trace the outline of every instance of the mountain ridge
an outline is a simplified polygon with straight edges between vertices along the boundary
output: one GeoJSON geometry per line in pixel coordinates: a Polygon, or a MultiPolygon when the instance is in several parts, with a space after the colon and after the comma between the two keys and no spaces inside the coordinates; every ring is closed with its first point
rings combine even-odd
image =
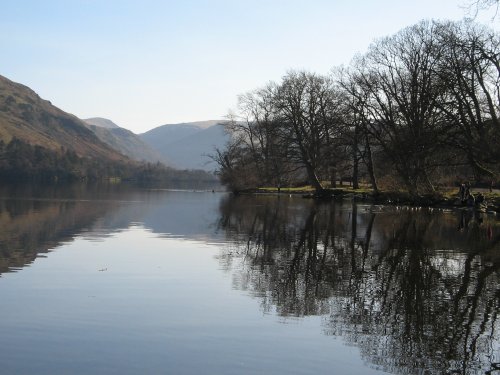
{"type": "Polygon", "coordinates": [[[158,152],[141,139],[140,137],[131,131],[116,124],[111,120],[100,117],[94,117],[96,118],[85,119],[86,126],[102,141],[121,153],[134,160],[154,163],[159,162],[169,165],[168,161],[158,152]]]}
{"type": "Polygon", "coordinates": [[[216,167],[212,160],[207,155],[213,154],[215,148],[222,148],[226,143],[229,137],[225,132],[223,126],[224,120],[209,120],[200,122],[171,124],[163,125],[138,135],[154,149],[171,162],[173,167],[188,169],[202,169],[206,171],[214,171],[216,167]]]}
{"type": "Polygon", "coordinates": [[[113,121],[106,118],[100,117],[92,117],[94,118],[81,119],[87,124],[92,125],[104,128],[111,129],[119,128],[119,126],[113,122],[113,121]]]}

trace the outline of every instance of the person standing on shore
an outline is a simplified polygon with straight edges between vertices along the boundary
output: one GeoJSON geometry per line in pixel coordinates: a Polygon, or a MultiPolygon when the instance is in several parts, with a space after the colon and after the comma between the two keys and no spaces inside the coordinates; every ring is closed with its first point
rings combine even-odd
{"type": "Polygon", "coordinates": [[[459,188],[459,198],[462,204],[464,204],[466,200],[466,187],[464,183],[462,183],[459,188]]]}

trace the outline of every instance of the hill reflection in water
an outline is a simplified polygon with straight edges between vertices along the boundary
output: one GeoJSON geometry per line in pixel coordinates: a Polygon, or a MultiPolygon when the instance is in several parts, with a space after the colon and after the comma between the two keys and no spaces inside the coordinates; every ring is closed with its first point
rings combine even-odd
{"type": "Polygon", "coordinates": [[[274,311],[283,317],[294,316],[323,315],[323,333],[342,337],[347,344],[359,347],[364,358],[373,367],[392,373],[442,373],[479,374],[500,370],[500,345],[498,315],[500,304],[500,229],[497,221],[490,217],[476,217],[470,212],[445,213],[437,210],[388,207],[373,207],[348,203],[340,204],[317,204],[311,201],[269,197],[240,197],[222,201],[219,225],[225,232],[230,244],[220,256],[222,266],[234,273],[234,287],[248,292],[259,299],[263,310],[267,312],[274,311]]]}
{"type": "Polygon", "coordinates": [[[28,186],[5,188],[0,188],[0,273],[15,271],[30,264],[37,258],[66,242],[71,242],[77,235],[96,241],[101,241],[115,232],[125,230],[135,224],[143,225],[155,233],[167,236],[216,241],[216,235],[212,232],[215,227],[218,203],[214,196],[203,192],[139,189],[124,185],[87,186],[78,184],[69,186],[50,186],[44,187],[28,186]],[[212,230],[208,227],[207,222],[213,223],[212,230]]]}

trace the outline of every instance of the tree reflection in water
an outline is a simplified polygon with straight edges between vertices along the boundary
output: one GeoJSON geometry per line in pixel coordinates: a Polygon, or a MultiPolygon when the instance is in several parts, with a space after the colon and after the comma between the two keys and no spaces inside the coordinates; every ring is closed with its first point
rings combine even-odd
{"type": "Polygon", "coordinates": [[[371,366],[393,373],[414,373],[439,374],[446,373],[469,374],[492,373],[500,370],[500,344],[498,316],[500,301],[500,224],[492,217],[475,217],[470,213],[447,213],[436,210],[358,205],[350,203],[330,203],[318,204],[312,201],[285,197],[243,197],[230,197],[221,203],[220,226],[232,244],[221,256],[221,263],[234,273],[234,288],[248,291],[259,298],[265,312],[275,310],[281,316],[323,315],[325,334],[343,337],[347,344],[359,347],[363,357],[371,366]],[[467,227],[463,225],[463,215],[468,215],[467,227]]]}

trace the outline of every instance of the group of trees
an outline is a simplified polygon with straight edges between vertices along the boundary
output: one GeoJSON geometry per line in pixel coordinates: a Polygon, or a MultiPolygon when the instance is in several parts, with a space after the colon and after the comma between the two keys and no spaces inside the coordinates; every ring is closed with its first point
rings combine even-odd
{"type": "Polygon", "coordinates": [[[232,137],[226,149],[216,151],[214,158],[219,163],[221,180],[234,190],[266,185],[277,187],[308,182],[318,191],[322,191],[328,181],[332,187],[340,179],[348,177],[356,188],[362,178],[378,191],[378,178],[404,187],[412,194],[434,191],[436,184],[468,179],[490,183],[497,180],[500,168],[500,38],[495,32],[471,21],[453,22],[422,21],[391,36],[375,41],[364,55],[357,56],[349,66],[332,69],[332,74],[324,75],[302,71],[291,71],[278,83],[271,82],[264,87],[240,96],[237,113],[232,113],[226,127],[232,137]]]}
{"type": "Polygon", "coordinates": [[[34,145],[17,138],[13,138],[10,142],[6,143],[0,140],[0,181],[5,182],[46,182],[88,180],[99,180],[108,177],[124,176],[128,171],[125,163],[100,161],[93,159],[79,157],[74,151],[66,149],[62,149],[58,151],[51,150],[38,145],[34,145]]]}
{"type": "Polygon", "coordinates": [[[48,149],[38,145],[33,145],[20,139],[14,138],[7,144],[0,140],[0,182],[41,182],[46,183],[84,181],[102,181],[108,179],[117,179],[149,184],[153,183],[172,184],[187,183],[191,185],[195,183],[214,183],[216,179],[213,175],[201,170],[178,170],[167,167],[160,163],[145,163],[104,160],[100,158],[93,158],[81,157],[71,150],[62,148],[57,151],[48,149]]]}

